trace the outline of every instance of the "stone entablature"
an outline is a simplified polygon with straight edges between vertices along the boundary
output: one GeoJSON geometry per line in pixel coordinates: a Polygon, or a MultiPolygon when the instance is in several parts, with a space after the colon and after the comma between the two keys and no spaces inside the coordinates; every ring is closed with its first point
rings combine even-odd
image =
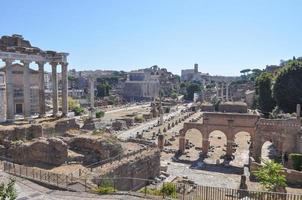
{"type": "Polygon", "coordinates": [[[180,132],[179,147],[180,152],[184,152],[185,148],[185,138],[186,132],[190,129],[197,129],[202,135],[203,144],[202,146],[203,154],[207,154],[209,146],[209,135],[216,130],[223,132],[226,136],[227,140],[227,144],[226,155],[231,158],[232,154],[232,147],[234,143],[236,134],[240,132],[246,132],[250,134],[251,138],[251,152],[254,158],[259,161],[261,154],[262,145],[267,141],[271,141],[276,147],[279,152],[286,153],[299,152],[299,142],[301,122],[296,118],[286,119],[261,119],[259,115],[230,113],[203,113],[203,123],[197,123],[193,122],[185,123],[183,128],[180,132]]]}

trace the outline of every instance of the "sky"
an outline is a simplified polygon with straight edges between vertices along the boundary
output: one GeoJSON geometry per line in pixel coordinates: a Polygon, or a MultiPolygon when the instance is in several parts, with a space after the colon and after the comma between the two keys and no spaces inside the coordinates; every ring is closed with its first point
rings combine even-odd
{"type": "Polygon", "coordinates": [[[220,0],[84,0],[0,0],[0,36],[16,34],[20,34],[33,45],[45,50],[52,50],[71,53],[68,58],[69,67],[78,70],[99,69],[103,70],[107,69],[128,71],[157,65],[166,68],[174,73],[180,74],[181,69],[193,68],[194,63],[199,63],[199,71],[209,73],[213,75],[239,75],[242,69],[264,68],[269,64],[279,64],[280,60],[302,56],[302,0],[220,0]]]}

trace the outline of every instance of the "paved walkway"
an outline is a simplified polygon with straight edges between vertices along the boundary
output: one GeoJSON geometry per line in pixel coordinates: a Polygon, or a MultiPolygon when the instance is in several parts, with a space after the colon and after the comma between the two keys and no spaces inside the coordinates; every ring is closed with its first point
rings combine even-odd
{"type": "MultiPolygon", "coordinates": [[[[109,199],[124,200],[122,199],[133,200],[139,200],[144,199],[146,198],[137,197],[129,195],[100,195],[84,192],[74,192],[55,190],[50,189],[37,184],[32,182],[28,180],[17,177],[13,177],[16,181],[16,188],[18,196],[17,200],[43,200],[47,199],[52,200],[87,200],[100,199],[104,200],[109,199]]],[[[0,178],[1,182],[7,182],[11,176],[4,172],[0,171],[0,178]]]]}

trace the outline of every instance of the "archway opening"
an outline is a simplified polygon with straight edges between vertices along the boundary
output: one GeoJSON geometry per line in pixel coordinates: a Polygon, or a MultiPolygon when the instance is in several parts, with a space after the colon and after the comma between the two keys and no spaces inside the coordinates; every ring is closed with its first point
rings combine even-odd
{"type": "Polygon", "coordinates": [[[202,142],[203,138],[202,134],[199,130],[195,129],[189,129],[186,133],[185,141],[186,155],[186,159],[194,161],[199,159],[201,154],[202,154],[202,142]]]}
{"type": "Polygon", "coordinates": [[[209,142],[208,157],[206,160],[207,163],[212,164],[219,164],[224,162],[224,157],[226,154],[226,150],[227,140],[226,136],[223,132],[218,130],[213,130],[209,135],[209,142]]]}
{"type": "Polygon", "coordinates": [[[233,154],[234,158],[231,162],[231,165],[241,167],[249,163],[249,157],[251,141],[251,137],[249,133],[247,132],[241,131],[237,133],[236,133],[234,138],[233,151],[234,151],[233,154]]]}
{"type": "Polygon", "coordinates": [[[261,148],[261,163],[263,163],[265,161],[272,160],[276,160],[278,157],[278,153],[276,148],[272,141],[268,141],[264,142],[261,148]]]}

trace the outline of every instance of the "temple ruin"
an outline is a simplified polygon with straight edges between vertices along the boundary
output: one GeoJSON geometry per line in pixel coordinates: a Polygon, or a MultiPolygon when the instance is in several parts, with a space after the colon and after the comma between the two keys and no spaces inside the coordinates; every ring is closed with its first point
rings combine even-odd
{"type": "MultiPolygon", "coordinates": [[[[24,118],[30,118],[32,114],[31,105],[32,98],[34,97],[38,99],[39,104],[38,112],[40,116],[45,116],[45,103],[44,80],[44,64],[49,63],[52,68],[52,89],[53,115],[55,116],[59,113],[58,102],[58,89],[57,68],[60,64],[62,68],[62,115],[66,116],[68,112],[68,102],[67,104],[68,89],[67,72],[68,74],[67,64],[68,66],[67,59],[68,53],[64,53],[52,51],[44,51],[37,47],[32,46],[30,42],[26,40],[20,35],[14,35],[10,36],[3,36],[0,40],[0,58],[6,65],[2,69],[6,77],[5,82],[6,89],[5,95],[6,103],[1,101],[0,108],[6,110],[6,114],[4,117],[1,111],[1,121],[14,121],[15,117],[16,111],[22,111],[24,118]],[[31,81],[31,73],[30,64],[35,62],[38,66],[38,86],[36,95],[32,95],[34,88],[31,81]],[[16,74],[22,75],[22,88],[15,88],[15,82],[14,78],[16,74]],[[16,97],[22,96],[23,102],[16,102],[16,97]],[[19,70],[16,69],[14,62],[18,61],[22,64],[18,64],[19,70]]],[[[0,87],[2,92],[4,87],[0,87]]],[[[1,99],[3,96],[1,92],[1,99]]]]}

